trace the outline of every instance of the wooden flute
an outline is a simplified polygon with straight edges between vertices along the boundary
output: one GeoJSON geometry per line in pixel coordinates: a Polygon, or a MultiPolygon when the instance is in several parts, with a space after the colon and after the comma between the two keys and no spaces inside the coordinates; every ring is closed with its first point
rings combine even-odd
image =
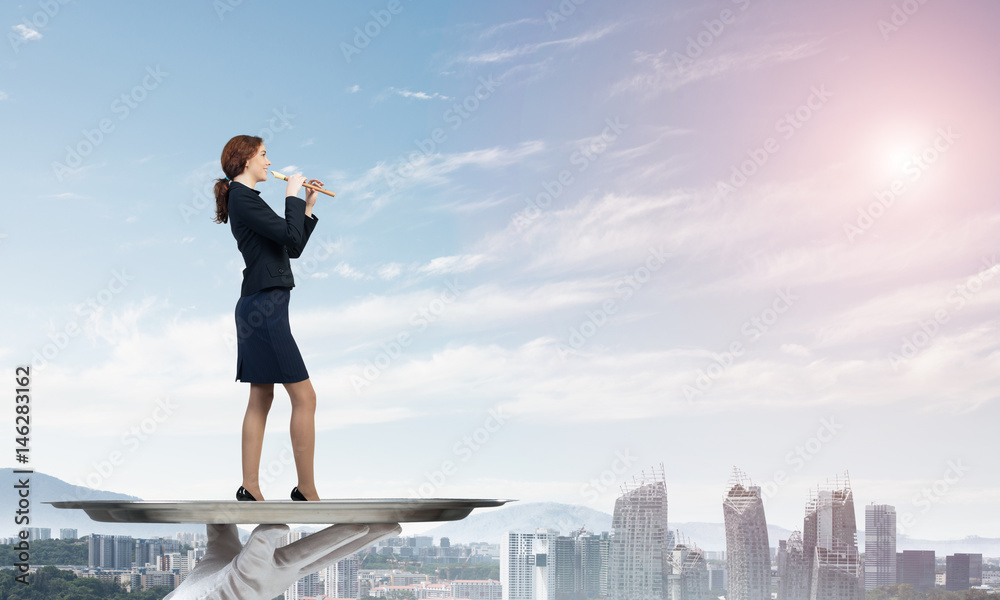
{"type": "MultiPolygon", "coordinates": [[[[334,193],[323,188],[307,183],[302,183],[303,187],[305,187],[327,195],[333,197],[336,195],[334,193]]],[[[271,172],[274,177],[278,179],[287,181],[287,176],[282,173],[272,170],[271,172]]]]}

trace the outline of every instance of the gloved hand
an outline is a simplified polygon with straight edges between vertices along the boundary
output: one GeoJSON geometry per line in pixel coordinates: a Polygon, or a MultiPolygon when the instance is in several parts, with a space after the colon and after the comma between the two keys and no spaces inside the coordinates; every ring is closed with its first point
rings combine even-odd
{"type": "Polygon", "coordinates": [[[296,581],[386,537],[397,535],[402,531],[398,523],[382,524],[337,524],[285,546],[275,547],[289,530],[288,525],[270,524],[257,526],[244,547],[239,541],[236,524],[207,525],[208,544],[205,557],[178,588],[166,596],[163,600],[270,600],[284,591],[296,581]]]}

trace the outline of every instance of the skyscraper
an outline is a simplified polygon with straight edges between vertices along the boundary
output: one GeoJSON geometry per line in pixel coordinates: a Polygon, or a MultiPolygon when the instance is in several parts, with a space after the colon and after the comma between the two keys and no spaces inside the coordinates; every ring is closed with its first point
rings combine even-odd
{"type": "Polygon", "coordinates": [[[357,555],[350,555],[331,565],[326,569],[323,594],[328,596],[339,598],[360,598],[358,574],[360,566],[360,560],[357,555]]]}
{"type": "Polygon", "coordinates": [[[857,545],[856,522],[852,492],[846,472],[842,481],[839,477],[832,483],[817,487],[815,494],[811,494],[804,519],[803,544],[804,555],[810,563],[810,600],[863,600],[864,594],[860,558],[857,545]]]}
{"type": "Polygon", "coordinates": [[[977,586],[982,584],[982,554],[965,554],[957,553],[946,557],[946,574],[945,583],[946,591],[960,591],[967,590],[973,585],[977,586]]]}
{"type": "Polygon", "coordinates": [[[800,531],[794,531],[787,540],[780,540],[777,558],[777,571],[779,579],[777,600],[809,600],[810,592],[810,569],[809,562],[804,553],[802,537],[800,531]]]}
{"type": "Polygon", "coordinates": [[[133,556],[133,538],[126,536],[105,535],[92,533],[89,537],[88,558],[88,567],[93,568],[116,569],[128,569],[132,566],[133,556]]]}
{"type": "Polygon", "coordinates": [[[771,600],[770,586],[771,573],[770,554],[766,521],[759,486],[753,486],[744,473],[734,467],[730,489],[723,503],[726,537],[726,550],[728,585],[728,598],[735,600],[771,600]]]}
{"type": "Polygon", "coordinates": [[[865,562],[864,566],[865,580],[865,590],[870,591],[878,587],[895,585],[897,579],[896,568],[896,518],[895,507],[888,505],[878,505],[874,504],[866,505],[865,520],[865,562]]]}
{"type": "Polygon", "coordinates": [[[532,532],[506,532],[501,540],[500,557],[500,577],[502,585],[503,600],[554,600],[555,588],[555,569],[550,564],[550,553],[554,548],[554,542],[559,532],[551,529],[540,528],[532,532]]]}
{"type": "Polygon", "coordinates": [[[667,595],[667,600],[708,600],[709,594],[709,582],[708,573],[702,550],[683,540],[670,551],[668,559],[669,572],[668,576],[667,595]]]}
{"type": "Polygon", "coordinates": [[[644,471],[639,479],[633,478],[633,485],[622,484],[623,495],[616,500],[613,516],[614,535],[611,546],[608,593],[610,600],[663,600],[666,593],[668,569],[667,560],[670,549],[667,516],[667,491],[661,463],[658,473],[655,468],[649,476],[644,471]]]}
{"type": "Polygon", "coordinates": [[[926,551],[915,551],[907,550],[897,554],[897,583],[912,585],[918,592],[926,593],[935,587],[935,554],[934,550],[926,551]]]}

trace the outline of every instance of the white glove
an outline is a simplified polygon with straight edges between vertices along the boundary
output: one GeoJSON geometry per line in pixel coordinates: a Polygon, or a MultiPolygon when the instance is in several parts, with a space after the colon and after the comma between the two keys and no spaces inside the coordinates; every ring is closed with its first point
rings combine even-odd
{"type": "Polygon", "coordinates": [[[271,600],[291,586],[294,582],[386,537],[397,535],[402,531],[398,523],[382,524],[337,524],[282,547],[276,546],[289,529],[287,525],[274,524],[260,525],[255,528],[245,547],[240,544],[236,526],[232,524],[206,525],[208,541],[206,555],[180,586],[166,596],[163,600],[271,600]]]}

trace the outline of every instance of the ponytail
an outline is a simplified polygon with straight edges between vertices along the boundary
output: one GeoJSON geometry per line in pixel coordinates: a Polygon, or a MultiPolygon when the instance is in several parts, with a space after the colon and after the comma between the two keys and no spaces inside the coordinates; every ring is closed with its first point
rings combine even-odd
{"type": "Polygon", "coordinates": [[[228,196],[231,186],[231,180],[243,172],[246,164],[256,154],[263,144],[263,138],[256,136],[238,135],[229,140],[223,150],[221,157],[221,165],[226,177],[222,179],[217,179],[214,188],[214,192],[216,200],[216,216],[213,222],[221,224],[226,223],[229,217],[228,206],[228,196]]]}

